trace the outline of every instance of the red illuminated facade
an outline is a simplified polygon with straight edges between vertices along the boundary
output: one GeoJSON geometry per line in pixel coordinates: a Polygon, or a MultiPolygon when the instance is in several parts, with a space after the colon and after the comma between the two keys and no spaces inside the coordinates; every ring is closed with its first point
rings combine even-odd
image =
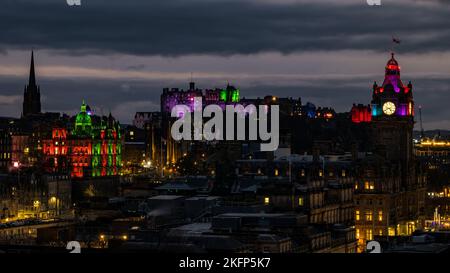
{"type": "Polygon", "coordinates": [[[74,177],[81,178],[86,176],[90,176],[91,172],[92,150],[92,139],[86,138],[79,138],[75,139],[70,139],[69,144],[70,142],[70,154],[69,154],[71,169],[71,176],[74,177]]]}
{"type": "Polygon", "coordinates": [[[372,121],[372,116],[371,107],[369,106],[364,105],[360,104],[356,105],[354,104],[351,111],[352,122],[357,123],[367,123],[372,121]]]}
{"type": "Polygon", "coordinates": [[[84,101],[80,112],[75,118],[75,125],[70,132],[66,129],[62,128],[54,128],[52,132],[52,138],[43,141],[43,152],[46,158],[47,166],[47,170],[51,172],[69,172],[72,178],[99,177],[118,175],[122,165],[121,158],[121,140],[120,127],[111,114],[107,117],[103,117],[91,116],[84,101]]]}
{"type": "Polygon", "coordinates": [[[67,171],[67,155],[68,151],[67,132],[66,128],[54,128],[52,131],[52,138],[43,141],[43,152],[46,157],[48,165],[47,168],[49,171],[56,172],[63,172],[67,171]]]}

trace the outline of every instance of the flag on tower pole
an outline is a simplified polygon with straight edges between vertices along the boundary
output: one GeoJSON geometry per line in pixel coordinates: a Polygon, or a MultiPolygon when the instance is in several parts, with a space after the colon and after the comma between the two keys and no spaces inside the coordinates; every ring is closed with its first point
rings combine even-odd
{"type": "Polygon", "coordinates": [[[394,52],[394,48],[396,44],[397,45],[401,43],[401,41],[393,36],[392,36],[391,51],[392,52],[394,52]]]}

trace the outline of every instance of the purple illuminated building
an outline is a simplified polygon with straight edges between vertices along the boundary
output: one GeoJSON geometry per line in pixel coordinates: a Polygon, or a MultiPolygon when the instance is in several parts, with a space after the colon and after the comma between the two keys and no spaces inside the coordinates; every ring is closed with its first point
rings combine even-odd
{"type": "Polygon", "coordinates": [[[414,116],[414,104],[412,92],[412,86],[411,82],[405,86],[402,82],[400,76],[400,66],[394,57],[394,53],[388,62],[385,69],[385,78],[383,84],[379,87],[375,81],[373,88],[372,111],[372,117],[389,116],[393,115],[401,117],[414,116]]]}
{"type": "Polygon", "coordinates": [[[229,85],[224,89],[214,88],[216,89],[207,89],[203,90],[196,88],[194,82],[190,82],[188,91],[186,90],[175,88],[170,89],[165,87],[161,96],[161,113],[170,115],[173,107],[177,105],[187,105],[193,112],[194,108],[194,101],[195,97],[201,97],[203,103],[202,108],[208,105],[213,104],[220,105],[224,110],[226,105],[232,104],[236,104],[240,102],[240,91],[233,86],[229,85]]]}
{"type": "MultiPolygon", "coordinates": [[[[188,90],[173,88],[172,89],[164,88],[161,97],[161,129],[160,133],[161,137],[161,144],[160,146],[163,151],[159,151],[161,155],[159,159],[160,165],[170,166],[170,165],[175,163],[183,154],[187,153],[190,148],[190,143],[187,141],[174,141],[171,136],[170,129],[175,119],[171,115],[172,109],[178,105],[187,105],[192,113],[196,105],[194,105],[196,97],[202,97],[202,102],[201,109],[211,104],[215,104],[221,106],[224,110],[226,105],[232,105],[240,103],[240,90],[230,85],[223,89],[218,88],[201,90],[196,87],[194,82],[190,82],[188,90]]],[[[184,112],[180,112],[178,116],[179,117],[184,112]]]]}

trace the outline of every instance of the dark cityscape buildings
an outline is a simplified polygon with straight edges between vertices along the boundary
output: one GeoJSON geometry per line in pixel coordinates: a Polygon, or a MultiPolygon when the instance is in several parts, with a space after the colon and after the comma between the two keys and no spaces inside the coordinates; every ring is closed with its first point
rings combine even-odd
{"type": "Polygon", "coordinates": [[[349,111],[341,113],[334,110],[332,105],[319,107],[298,97],[280,97],[273,94],[255,98],[244,98],[245,91],[229,84],[221,88],[200,89],[192,81],[186,90],[175,88],[162,90],[159,111],[136,112],[132,124],[121,124],[111,113],[107,116],[99,115],[80,97],[81,108],[75,116],[42,111],[33,52],[31,59],[29,82],[25,89],[22,116],[18,118],[0,117],[0,250],[7,251],[20,245],[24,249],[63,249],[69,241],[77,241],[83,249],[101,252],[278,253],[351,253],[366,252],[367,243],[374,240],[381,243],[386,252],[444,252],[448,250],[450,226],[449,139],[441,135],[426,136],[426,132],[414,133],[414,124],[417,120],[412,83],[404,84],[400,76],[400,66],[393,53],[386,65],[383,84],[373,84],[371,102],[349,104],[349,111]],[[280,106],[279,145],[275,151],[260,151],[262,140],[175,140],[171,134],[171,127],[177,118],[171,116],[173,107],[182,104],[193,110],[196,96],[202,99],[201,110],[210,105],[218,105],[222,110],[231,105],[280,106]]]}

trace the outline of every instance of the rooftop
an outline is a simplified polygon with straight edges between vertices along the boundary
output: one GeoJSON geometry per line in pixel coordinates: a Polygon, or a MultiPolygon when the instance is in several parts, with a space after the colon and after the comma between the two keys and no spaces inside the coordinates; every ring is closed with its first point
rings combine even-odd
{"type": "Polygon", "coordinates": [[[148,200],[175,200],[179,199],[184,198],[184,196],[172,195],[159,195],[157,196],[156,196],[148,198],[148,200]]]}
{"type": "Polygon", "coordinates": [[[287,216],[296,216],[292,214],[278,213],[266,213],[262,212],[260,213],[226,213],[218,215],[217,217],[258,217],[271,218],[287,216]]]}

